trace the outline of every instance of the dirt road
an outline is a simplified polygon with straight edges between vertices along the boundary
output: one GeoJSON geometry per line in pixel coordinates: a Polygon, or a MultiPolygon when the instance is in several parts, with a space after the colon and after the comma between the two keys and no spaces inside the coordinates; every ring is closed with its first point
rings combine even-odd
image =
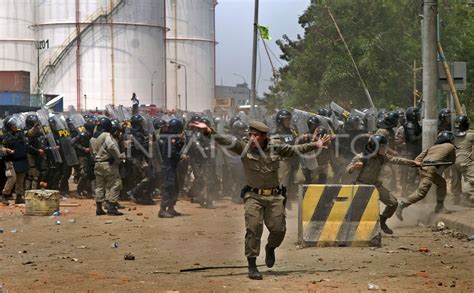
{"type": "MultiPolygon", "coordinates": [[[[283,245],[277,252],[277,263],[273,270],[261,267],[264,277],[264,281],[252,281],[246,278],[246,264],[243,254],[243,206],[234,204],[227,200],[220,201],[216,209],[210,210],[200,208],[196,205],[180,201],[176,207],[186,215],[172,219],[157,219],[157,206],[136,206],[124,201],[126,217],[94,216],[94,201],[69,199],[61,203],[79,203],[80,207],[62,208],[63,215],[56,218],[24,216],[22,207],[0,207],[0,229],[4,230],[0,235],[0,279],[4,292],[50,292],[55,290],[59,292],[144,292],[177,291],[187,292],[204,291],[232,291],[236,292],[259,291],[274,291],[362,292],[367,291],[369,282],[375,284],[380,290],[395,292],[444,290],[474,292],[474,280],[472,269],[474,262],[474,241],[458,240],[448,231],[434,232],[429,228],[420,226],[397,228],[394,237],[383,237],[383,248],[300,248],[297,244],[297,209],[288,212],[288,233],[283,245]],[[226,268],[189,272],[179,272],[183,269],[207,267],[244,266],[240,268],[226,268]],[[136,260],[124,260],[125,253],[132,253],[136,260]],[[429,248],[429,252],[419,252],[421,247],[429,248]]],[[[258,259],[258,264],[263,264],[263,256],[258,259]]]]}

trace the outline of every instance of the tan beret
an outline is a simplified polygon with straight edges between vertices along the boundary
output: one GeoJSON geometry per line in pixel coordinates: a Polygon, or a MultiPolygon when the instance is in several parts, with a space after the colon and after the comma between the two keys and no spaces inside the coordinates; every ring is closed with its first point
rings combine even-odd
{"type": "Polygon", "coordinates": [[[267,133],[271,130],[270,129],[265,123],[255,120],[251,120],[249,123],[249,128],[254,129],[263,133],[267,133]]]}

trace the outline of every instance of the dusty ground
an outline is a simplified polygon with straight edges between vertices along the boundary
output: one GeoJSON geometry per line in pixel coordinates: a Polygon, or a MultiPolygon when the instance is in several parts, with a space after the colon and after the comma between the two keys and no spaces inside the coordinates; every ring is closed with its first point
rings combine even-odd
{"type": "MultiPolygon", "coordinates": [[[[277,252],[277,263],[273,270],[261,267],[264,277],[263,281],[247,280],[245,268],[226,268],[192,272],[178,272],[182,269],[215,266],[246,266],[243,256],[243,207],[228,200],[219,201],[217,210],[206,210],[182,200],[176,208],[185,213],[182,217],[171,219],[157,219],[157,206],[137,206],[124,201],[126,216],[118,217],[103,216],[95,217],[93,200],[66,199],[63,203],[79,203],[80,207],[62,208],[63,215],[57,218],[24,216],[22,207],[0,207],[0,229],[4,230],[0,235],[0,281],[3,285],[3,292],[105,292],[216,291],[282,291],[355,292],[367,291],[369,281],[380,287],[379,291],[401,292],[414,291],[418,292],[449,291],[474,292],[474,276],[472,272],[474,261],[474,241],[459,240],[444,232],[432,232],[428,226],[397,227],[395,237],[383,237],[383,248],[299,248],[297,244],[297,209],[288,212],[288,234],[282,247],[277,252]],[[124,255],[129,252],[135,254],[136,260],[124,260],[124,255]],[[420,247],[428,247],[429,253],[419,253],[420,247]],[[117,248],[112,247],[114,242],[119,243],[117,248]],[[60,219],[61,225],[53,224],[60,219]]],[[[263,256],[257,262],[263,264],[263,256]]]]}

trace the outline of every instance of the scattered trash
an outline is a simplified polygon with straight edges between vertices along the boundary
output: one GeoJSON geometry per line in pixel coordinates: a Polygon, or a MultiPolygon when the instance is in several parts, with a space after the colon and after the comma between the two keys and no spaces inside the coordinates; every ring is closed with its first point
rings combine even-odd
{"type": "Polygon", "coordinates": [[[444,222],[443,221],[439,221],[436,226],[439,231],[444,230],[446,226],[444,222]]]}
{"type": "Polygon", "coordinates": [[[124,255],[124,260],[135,260],[135,255],[131,253],[128,253],[124,255]]]}
{"type": "Polygon", "coordinates": [[[5,232],[4,231],[3,229],[0,229],[0,234],[5,232]]]}
{"type": "Polygon", "coordinates": [[[111,248],[118,248],[119,247],[119,243],[117,242],[115,242],[111,244],[111,248]]]}
{"type": "Polygon", "coordinates": [[[422,247],[418,250],[423,253],[428,253],[430,250],[429,249],[425,247],[422,247]]]}
{"type": "Polygon", "coordinates": [[[33,264],[35,263],[32,261],[25,261],[27,262],[22,262],[22,265],[26,265],[33,264]]]}
{"type": "Polygon", "coordinates": [[[53,212],[52,216],[57,217],[61,215],[61,212],[60,211],[56,211],[54,212],[53,212]]]}
{"type": "Polygon", "coordinates": [[[368,283],[368,290],[379,290],[379,286],[375,284],[371,283],[368,283]]]}
{"type": "Polygon", "coordinates": [[[53,223],[56,225],[60,225],[61,223],[62,222],[58,220],[53,223]]]}
{"type": "Polygon", "coordinates": [[[68,222],[71,223],[76,223],[76,219],[72,218],[73,219],[69,219],[68,222]]]}
{"type": "Polygon", "coordinates": [[[401,246],[397,248],[400,250],[411,250],[409,248],[404,246],[401,246]]]}
{"type": "Polygon", "coordinates": [[[81,249],[87,249],[87,246],[81,245],[83,246],[79,246],[76,248],[81,249]]]}
{"type": "Polygon", "coordinates": [[[17,233],[17,229],[13,229],[12,228],[11,233],[17,233]]]}
{"type": "Polygon", "coordinates": [[[142,216],[144,214],[140,212],[136,214],[138,215],[136,216],[142,216]]]}
{"type": "Polygon", "coordinates": [[[454,248],[454,246],[450,244],[445,244],[444,247],[447,248],[454,248]]]}
{"type": "Polygon", "coordinates": [[[76,262],[80,261],[76,258],[72,258],[71,261],[76,262]]]}
{"type": "Polygon", "coordinates": [[[111,220],[109,220],[104,223],[106,224],[111,224],[114,222],[111,220]]]}
{"type": "Polygon", "coordinates": [[[474,235],[472,235],[466,238],[468,239],[466,240],[470,241],[474,241],[474,235]]]}

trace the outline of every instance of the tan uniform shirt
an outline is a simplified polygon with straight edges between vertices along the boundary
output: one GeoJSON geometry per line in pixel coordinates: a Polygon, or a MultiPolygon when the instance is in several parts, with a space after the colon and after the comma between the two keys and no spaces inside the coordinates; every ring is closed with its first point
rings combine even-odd
{"type": "Polygon", "coordinates": [[[307,153],[318,148],[312,143],[297,145],[290,145],[278,143],[274,141],[270,141],[267,147],[258,149],[251,148],[247,140],[233,140],[226,136],[215,135],[215,140],[218,144],[229,147],[227,149],[241,156],[241,161],[242,159],[247,184],[253,188],[269,189],[278,187],[280,183],[278,178],[279,160],[282,158],[294,156],[295,154],[302,153],[307,153]]]}
{"type": "Polygon", "coordinates": [[[364,154],[359,152],[353,159],[347,168],[347,172],[351,174],[354,170],[355,163],[359,162],[363,162],[364,164],[358,176],[357,181],[364,184],[376,185],[381,185],[381,182],[379,180],[379,176],[385,163],[403,165],[417,167],[414,161],[407,159],[398,157],[394,157],[388,154],[384,155],[376,155],[371,157],[367,159],[364,159],[364,154]]]}
{"type": "MultiPolygon", "coordinates": [[[[456,160],[456,150],[454,145],[450,143],[445,143],[441,144],[434,145],[430,147],[417,156],[415,160],[420,162],[427,161],[431,161],[450,162],[454,164],[456,160]]],[[[422,169],[429,172],[432,172],[441,174],[443,170],[449,166],[442,166],[438,167],[432,166],[427,167],[423,167],[422,169]]]]}
{"type": "Polygon", "coordinates": [[[456,164],[461,165],[459,166],[464,166],[468,165],[472,163],[474,159],[473,149],[474,143],[474,131],[468,131],[465,136],[455,137],[455,141],[454,143],[456,147],[456,164]]]}
{"type": "Polygon", "coordinates": [[[104,162],[112,160],[117,164],[120,160],[120,153],[117,142],[111,137],[110,133],[104,132],[98,136],[100,137],[95,138],[93,137],[90,142],[92,156],[95,162],[104,162]]]}

